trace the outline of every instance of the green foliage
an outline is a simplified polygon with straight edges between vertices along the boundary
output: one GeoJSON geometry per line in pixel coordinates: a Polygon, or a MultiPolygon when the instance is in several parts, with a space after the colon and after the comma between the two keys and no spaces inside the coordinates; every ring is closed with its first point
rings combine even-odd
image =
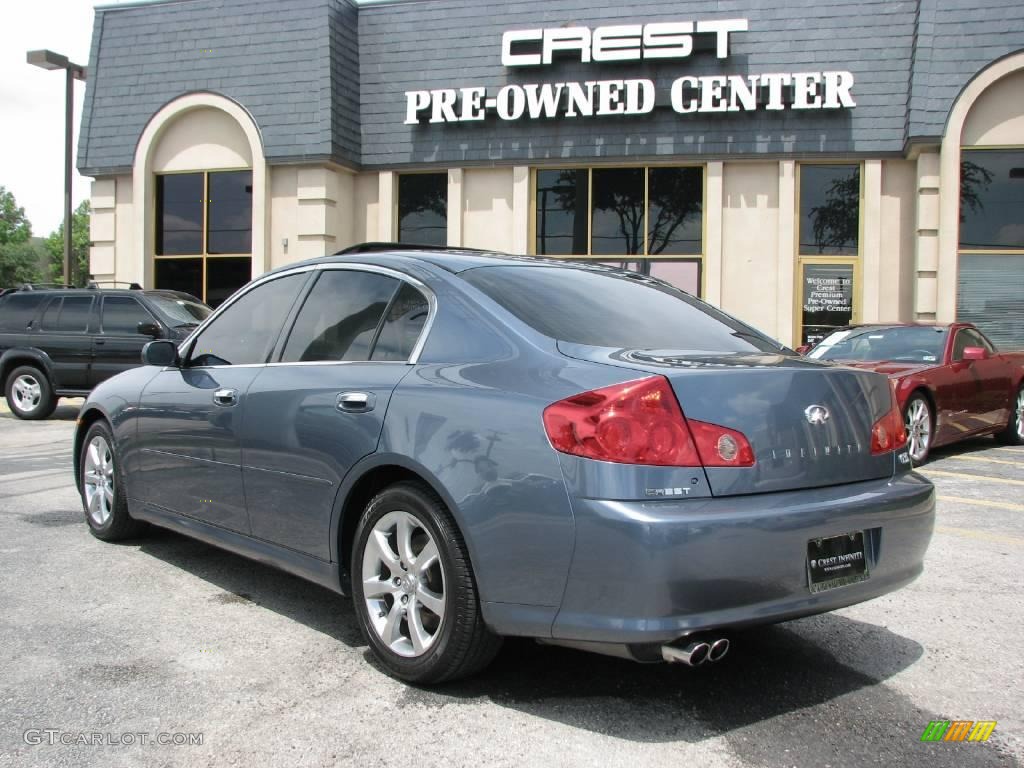
{"type": "MultiPolygon", "coordinates": [[[[79,285],[85,285],[89,276],[89,261],[90,239],[89,229],[90,215],[90,205],[88,200],[84,200],[72,214],[72,268],[75,282],[79,285]]],[[[50,272],[49,279],[55,282],[62,282],[63,276],[64,223],[44,241],[50,256],[50,272]]]]}
{"type": "Polygon", "coordinates": [[[31,226],[25,215],[24,209],[18,206],[13,194],[4,187],[0,185],[0,246],[27,242],[31,234],[31,226]]]}
{"type": "Polygon", "coordinates": [[[16,287],[27,282],[39,282],[44,280],[42,265],[48,255],[42,240],[38,238],[32,238],[23,242],[11,243],[0,245],[0,288],[9,287],[16,287]]]}

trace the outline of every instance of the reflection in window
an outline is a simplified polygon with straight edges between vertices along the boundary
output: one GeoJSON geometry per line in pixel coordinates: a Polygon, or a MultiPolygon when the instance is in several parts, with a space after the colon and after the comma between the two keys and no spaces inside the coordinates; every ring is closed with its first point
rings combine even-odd
{"type": "Polygon", "coordinates": [[[960,250],[1024,250],[1024,150],[962,150],[960,173],[960,250]]]}
{"type": "Polygon", "coordinates": [[[652,255],[689,255],[702,253],[703,169],[692,168],[650,168],[649,173],[648,232],[648,253],[652,255]]]}
{"type": "Polygon", "coordinates": [[[249,253],[251,249],[252,201],[252,175],[250,171],[209,173],[209,190],[207,214],[207,254],[236,254],[249,253]]]}
{"type": "Polygon", "coordinates": [[[541,255],[587,255],[587,211],[589,171],[584,170],[538,170],[536,196],[536,254],[541,255]]]}
{"type": "Polygon", "coordinates": [[[398,241],[402,243],[442,246],[447,245],[447,194],[448,180],[447,173],[425,173],[421,174],[401,174],[398,178],[398,241]]]}
{"type": "Polygon", "coordinates": [[[160,175],[156,177],[156,255],[200,254],[203,250],[203,219],[204,175],[200,173],[160,175]]]}
{"type": "Polygon", "coordinates": [[[540,170],[536,171],[536,232],[535,251],[537,255],[618,256],[701,255],[703,251],[703,167],[634,167],[622,168],[540,170]],[[587,240],[588,222],[590,230],[589,246],[587,240]]]}
{"type": "Polygon", "coordinates": [[[813,255],[858,255],[860,211],[860,166],[855,164],[801,164],[800,169],[800,198],[799,253],[813,255]]]}
{"type": "Polygon", "coordinates": [[[644,168],[627,168],[623,169],[595,169],[592,173],[592,199],[591,254],[614,254],[631,255],[644,253],[643,239],[645,230],[644,213],[644,168]]]}
{"type": "Polygon", "coordinates": [[[258,364],[267,362],[286,318],[307,276],[304,272],[276,278],[257,286],[234,302],[201,331],[190,352],[190,366],[258,364]]]}
{"type": "Polygon", "coordinates": [[[396,279],[374,273],[344,270],[328,270],[323,272],[300,310],[285,346],[282,362],[347,361],[364,361],[369,359],[371,346],[382,317],[398,286],[396,279]]]}
{"type": "Polygon", "coordinates": [[[409,284],[404,282],[393,300],[376,343],[373,349],[371,359],[382,361],[405,361],[409,358],[427,319],[429,307],[427,300],[418,290],[409,284]]]}
{"type": "Polygon", "coordinates": [[[179,290],[193,295],[215,307],[250,279],[251,272],[252,224],[252,172],[247,170],[157,175],[156,180],[156,201],[155,288],[179,290]],[[219,260],[207,257],[229,253],[238,257],[219,260]]]}

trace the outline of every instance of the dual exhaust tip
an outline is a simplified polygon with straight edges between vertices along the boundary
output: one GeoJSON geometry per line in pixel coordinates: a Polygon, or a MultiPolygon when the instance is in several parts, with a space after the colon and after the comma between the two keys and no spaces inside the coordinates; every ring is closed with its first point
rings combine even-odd
{"type": "Polygon", "coordinates": [[[707,662],[716,662],[721,660],[728,652],[730,646],[729,639],[719,638],[715,640],[700,640],[691,642],[687,645],[682,647],[667,645],[661,647],[662,658],[666,661],[672,663],[682,663],[695,668],[707,662]]]}

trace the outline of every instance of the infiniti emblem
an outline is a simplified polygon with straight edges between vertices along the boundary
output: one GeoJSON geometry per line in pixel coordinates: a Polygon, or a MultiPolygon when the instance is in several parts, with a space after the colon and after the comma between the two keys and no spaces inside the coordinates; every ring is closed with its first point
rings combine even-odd
{"type": "Polygon", "coordinates": [[[829,411],[825,406],[819,405],[811,405],[806,408],[804,412],[806,418],[809,423],[813,425],[822,425],[829,419],[830,415],[829,411]]]}

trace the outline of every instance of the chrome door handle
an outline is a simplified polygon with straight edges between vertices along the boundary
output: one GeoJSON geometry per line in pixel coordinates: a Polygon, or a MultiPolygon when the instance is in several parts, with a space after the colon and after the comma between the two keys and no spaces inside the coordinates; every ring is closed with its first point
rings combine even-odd
{"type": "Polygon", "coordinates": [[[237,401],[237,392],[233,389],[220,389],[215,392],[213,396],[213,401],[216,405],[226,407],[235,405],[237,401]]]}
{"type": "Polygon", "coordinates": [[[339,411],[356,413],[372,411],[375,406],[375,396],[373,393],[361,392],[347,392],[337,395],[336,407],[339,411]]]}

